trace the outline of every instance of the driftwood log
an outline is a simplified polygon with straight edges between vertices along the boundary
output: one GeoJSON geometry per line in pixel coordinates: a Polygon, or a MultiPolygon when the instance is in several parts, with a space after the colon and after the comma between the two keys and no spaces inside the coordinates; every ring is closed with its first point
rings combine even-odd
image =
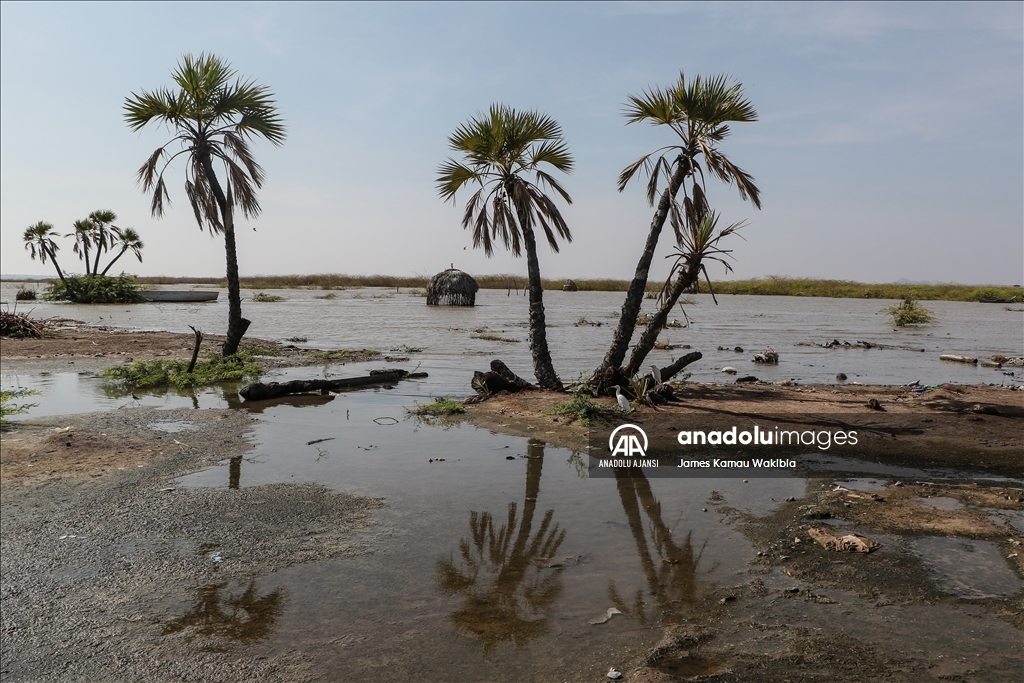
{"type": "MultiPolygon", "coordinates": [[[[600,395],[613,395],[616,384],[621,386],[623,391],[631,395],[630,381],[619,368],[607,367],[600,379],[600,385],[598,391],[600,395]]],[[[669,365],[661,369],[660,383],[668,382],[687,366],[703,358],[701,351],[693,351],[679,358],[669,365]]],[[[650,372],[646,377],[653,383],[653,377],[650,372]]]]}
{"type": "Polygon", "coordinates": [[[495,359],[490,362],[490,371],[485,373],[475,371],[472,382],[472,386],[477,393],[482,396],[489,396],[502,391],[513,393],[525,390],[536,389],[537,387],[514,373],[500,360],[495,359]]]}
{"type": "Polygon", "coordinates": [[[297,380],[280,383],[275,382],[250,384],[244,387],[239,391],[239,395],[246,401],[256,401],[270,399],[288,395],[315,392],[324,393],[359,386],[390,383],[396,382],[404,378],[412,378],[427,377],[426,373],[410,373],[405,370],[395,369],[373,371],[367,376],[330,380],[297,380]]]}

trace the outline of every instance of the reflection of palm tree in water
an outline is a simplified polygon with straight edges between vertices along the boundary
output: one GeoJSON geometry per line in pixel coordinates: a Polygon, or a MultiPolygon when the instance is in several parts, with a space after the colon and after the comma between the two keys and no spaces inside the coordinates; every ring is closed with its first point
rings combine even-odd
{"type": "Polygon", "coordinates": [[[619,594],[613,580],[609,584],[609,598],[618,609],[644,623],[657,619],[663,623],[676,621],[684,609],[695,602],[697,589],[697,570],[703,551],[703,546],[696,554],[691,541],[692,532],[688,532],[681,546],[672,538],[672,532],[662,518],[660,502],[654,497],[648,480],[640,469],[616,468],[615,473],[617,488],[628,523],[636,544],[641,565],[648,587],[649,595],[653,597],[658,613],[649,614],[643,590],[638,588],[632,606],[628,606],[619,594]],[[646,536],[641,509],[649,518],[650,546],[646,536]]]}
{"type": "Polygon", "coordinates": [[[449,594],[464,594],[463,604],[450,617],[456,629],[483,641],[485,653],[492,651],[499,643],[511,641],[521,645],[542,633],[546,625],[545,610],[551,606],[562,590],[560,571],[542,568],[543,563],[557,552],[565,537],[565,531],[552,524],[553,510],[546,511],[537,531],[531,535],[544,457],[544,441],[530,440],[528,448],[526,491],[522,514],[517,527],[517,505],[509,504],[506,522],[496,531],[494,519],[489,512],[470,512],[471,540],[461,539],[459,545],[463,568],[457,567],[453,557],[440,560],[437,566],[437,581],[442,591],[449,594]]]}
{"type": "Polygon", "coordinates": [[[193,626],[198,634],[213,636],[244,642],[265,638],[270,632],[277,618],[282,612],[282,592],[280,588],[263,596],[258,596],[254,579],[240,595],[220,596],[227,583],[212,584],[200,589],[198,602],[190,611],[166,625],[163,630],[164,635],[181,631],[193,626]]]}

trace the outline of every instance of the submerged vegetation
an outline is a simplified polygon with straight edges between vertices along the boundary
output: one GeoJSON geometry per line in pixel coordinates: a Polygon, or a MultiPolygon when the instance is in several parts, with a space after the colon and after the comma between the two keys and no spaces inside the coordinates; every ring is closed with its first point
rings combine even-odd
{"type": "Polygon", "coordinates": [[[9,422],[6,418],[11,415],[23,414],[36,405],[35,403],[28,403],[16,404],[12,403],[13,400],[32,395],[37,395],[41,392],[21,388],[20,389],[4,390],[0,390],[0,429],[5,430],[9,427],[9,422]]]}
{"type": "Polygon", "coordinates": [[[206,361],[197,362],[192,372],[188,372],[189,362],[176,360],[147,360],[137,361],[129,365],[110,368],[100,374],[109,381],[122,382],[129,388],[155,388],[169,386],[184,388],[209,385],[221,382],[259,379],[263,372],[263,367],[251,356],[243,352],[230,356],[221,356],[211,354],[206,361]]]}
{"type": "Polygon", "coordinates": [[[258,292],[253,295],[251,300],[254,302],[261,302],[265,303],[285,301],[285,297],[278,295],[273,295],[262,292],[258,292]]]}
{"type": "Polygon", "coordinates": [[[441,398],[436,399],[430,403],[421,405],[417,404],[415,408],[407,409],[410,413],[420,416],[446,416],[464,413],[464,406],[452,396],[446,396],[441,398]]]}
{"type": "Polygon", "coordinates": [[[91,274],[82,276],[69,275],[57,282],[52,284],[44,294],[43,298],[48,301],[66,301],[82,304],[143,303],[146,299],[141,295],[139,286],[131,277],[124,275],[113,277],[102,275],[91,274]]]}
{"type": "Polygon", "coordinates": [[[891,316],[893,324],[899,327],[911,325],[921,325],[930,324],[935,322],[935,318],[932,312],[920,305],[913,298],[906,298],[898,305],[887,307],[886,312],[891,316]]]}

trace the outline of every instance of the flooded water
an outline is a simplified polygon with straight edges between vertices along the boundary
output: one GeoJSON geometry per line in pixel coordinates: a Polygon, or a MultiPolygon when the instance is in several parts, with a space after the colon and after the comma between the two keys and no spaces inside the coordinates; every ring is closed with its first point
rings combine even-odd
{"type": "MultiPolygon", "coordinates": [[[[690,617],[705,592],[746,582],[755,550],[720,508],[768,514],[789,497],[805,495],[807,480],[798,477],[770,479],[647,479],[642,473],[588,480],[583,455],[546,444],[541,432],[533,439],[506,436],[463,424],[417,420],[406,409],[444,395],[467,395],[469,375],[497,356],[522,375],[530,376],[525,299],[513,293],[481,291],[475,309],[429,308],[410,291],[348,290],[323,300],[324,292],[286,290],[284,303],[244,303],[251,336],[276,339],[305,336],[309,347],[403,349],[428,377],[387,387],[242,405],[232,385],[195,392],[129,392],[109,386],[91,373],[3,374],[4,385],[39,389],[29,418],[141,405],[249,410],[256,417],[253,452],[181,478],[178,486],[235,488],[282,482],[315,482],[343,492],[386,498],[387,505],[365,536],[381,549],[372,555],[288,567],[249,584],[203,586],[196,607],[164,625],[166,634],[201,623],[224,638],[254,643],[269,656],[300,651],[333,677],[372,680],[599,680],[610,667],[622,668],[660,637],[657,626],[690,617]],[[621,614],[595,625],[614,606],[621,614]],[[232,616],[246,612],[243,629],[232,616]]],[[[881,310],[888,302],[758,297],[721,297],[719,307],[702,295],[685,308],[691,327],[666,330],[668,340],[706,353],[693,368],[693,381],[727,381],[718,369],[729,363],[764,379],[830,383],[838,371],[864,383],[1011,382],[1001,371],[940,362],[939,353],[1022,355],[1022,315],[997,306],[929,301],[941,321],[937,327],[893,332],[881,310]],[[778,367],[754,366],[749,357],[769,344],[783,356],[778,367]],[[882,349],[827,349],[810,345],[834,340],[887,345],[882,349]]],[[[592,370],[606,349],[622,302],[621,293],[551,293],[546,293],[554,365],[567,381],[592,370]],[[573,325],[583,317],[602,326],[573,325]]],[[[220,331],[226,317],[226,302],[211,304],[80,307],[38,303],[34,314],[129,328],[220,331]]],[[[954,571],[960,559],[995,561],[985,542],[946,547],[937,539],[922,539],[915,550],[936,570],[936,580],[959,596],[1002,595],[1020,588],[1000,577],[968,591],[954,571]]],[[[935,473],[832,458],[820,466],[851,488],[868,488],[894,477],[931,477],[935,473]]],[[[381,363],[289,369],[271,374],[273,380],[364,374],[381,363]]],[[[724,665],[720,660],[696,657],[663,662],[665,674],[686,677],[715,673],[724,665]]],[[[188,440],[182,424],[164,420],[153,427],[188,440]]],[[[679,351],[655,352],[651,359],[663,365],[679,351]]]]}
{"type": "MultiPolygon", "coordinates": [[[[663,367],[691,349],[703,352],[705,358],[687,368],[693,381],[732,382],[736,378],[720,372],[727,365],[769,381],[789,379],[809,383],[835,383],[837,373],[845,373],[851,382],[888,384],[987,383],[1010,383],[1024,380],[1021,368],[992,369],[938,360],[940,354],[1023,356],[1024,352],[1024,313],[1019,305],[933,301],[926,304],[938,317],[938,325],[912,329],[893,329],[884,310],[892,301],[758,296],[721,296],[716,306],[710,295],[696,295],[673,315],[683,327],[665,329],[660,338],[681,348],[653,351],[649,360],[663,367]],[[750,359],[769,345],[781,355],[778,366],[755,365],[750,359]],[[821,348],[832,340],[854,344],[861,340],[884,348],[821,348]]],[[[490,358],[499,357],[522,376],[533,376],[528,345],[527,298],[514,292],[481,290],[475,307],[428,307],[417,291],[368,288],[328,292],[317,290],[270,290],[286,301],[258,303],[250,300],[254,292],[243,291],[243,313],[253,321],[249,336],[270,339],[306,338],[304,346],[326,349],[423,349],[416,357],[465,370],[485,369],[490,358]]],[[[622,292],[545,292],[548,337],[555,368],[566,382],[593,371],[608,348],[623,302],[622,292]],[[602,325],[575,324],[583,320],[602,325]]],[[[132,305],[82,306],[36,302],[18,306],[38,317],[56,316],[131,329],[189,332],[189,324],[210,333],[223,333],[227,317],[226,291],[216,302],[197,304],[151,303],[132,305]]],[[[18,283],[0,283],[0,301],[12,302],[18,283]]],[[[645,299],[643,310],[653,312],[655,301],[645,299]]]]}

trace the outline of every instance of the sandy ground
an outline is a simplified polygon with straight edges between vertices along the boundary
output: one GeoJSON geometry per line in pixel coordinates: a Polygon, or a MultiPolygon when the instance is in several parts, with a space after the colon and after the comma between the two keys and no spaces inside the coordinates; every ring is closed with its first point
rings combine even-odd
{"type": "MultiPolygon", "coordinates": [[[[755,385],[680,385],[678,405],[639,409],[627,419],[653,432],[675,431],[689,424],[716,425],[759,414],[865,425],[876,454],[896,464],[955,467],[966,471],[960,480],[882,484],[875,490],[844,490],[829,478],[808,480],[806,493],[759,517],[742,512],[741,502],[711,495],[705,509],[738,528],[758,551],[757,558],[736,582],[693,594],[676,585],[681,558],[665,550],[669,529],[657,529],[658,505],[639,481],[623,479],[651,519],[653,558],[646,612],[629,617],[663,627],[664,640],[623,672],[627,681],[661,683],[701,676],[708,681],[1005,681],[1020,675],[1024,600],[1020,591],[1011,597],[962,599],[944,587],[915,546],[923,539],[952,539],[994,547],[1018,579],[1024,574],[1020,550],[1024,535],[1008,521],[1024,512],[1024,491],[1014,485],[973,482],[970,472],[1021,476],[1024,393],[996,387],[948,386],[918,394],[903,387],[755,385]],[[857,533],[882,545],[868,554],[834,552],[813,542],[812,528],[857,533]],[[866,407],[873,397],[885,410],[866,407]]],[[[5,680],[304,681],[323,677],[300,650],[267,659],[255,648],[281,600],[262,578],[287,565],[373,551],[373,542],[352,533],[369,525],[380,500],[340,495],[309,485],[190,491],[173,485],[176,477],[226,459],[247,457],[250,416],[235,411],[134,409],[26,421],[3,435],[0,451],[0,546],[3,648],[0,672],[5,680]]],[[[131,359],[191,356],[192,335],[123,332],[74,326],[57,339],[0,341],[2,360],[32,372],[89,362],[94,369],[131,359]]],[[[466,419],[482,427],[583,450],[590,430],[549,411],[565,394],[530,392],[468,405],[466,419]]],[[[259,341],[268,362],[277,366],[324,362],[310,351],[259,341]]],[[[621,419],[611,400],[603,398],[609,419],[621,419]]]]}

